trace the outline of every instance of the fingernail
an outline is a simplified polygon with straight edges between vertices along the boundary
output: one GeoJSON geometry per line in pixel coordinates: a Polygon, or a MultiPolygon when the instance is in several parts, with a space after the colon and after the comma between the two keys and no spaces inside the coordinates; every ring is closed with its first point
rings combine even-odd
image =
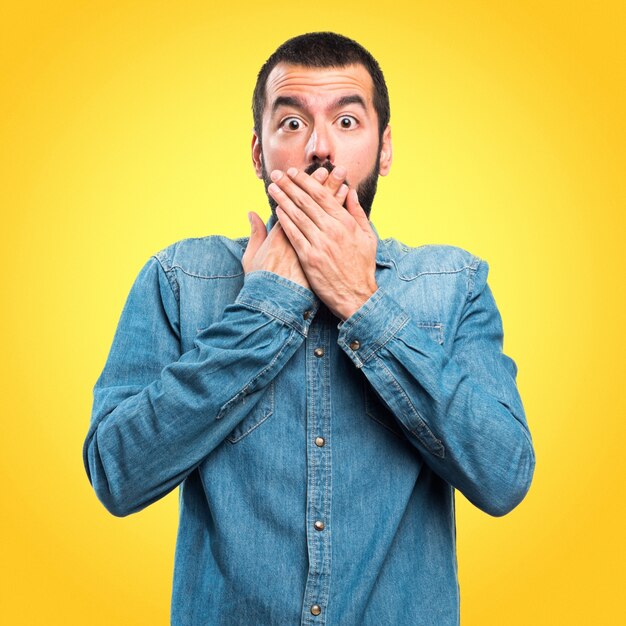
{"type": "Polygon", "coordinates": [[[332,172],[336,179],[341,179],[345,178],[346,174],[347,173],[345,168],[341,166],[338,166],[334,168],[332,172]]]}
{"type": "Polygon", "coordinates": [[[292,167],[287,170],[287,174],[291,177],[295,177],[298,173],[298,171],[296,168],[292,167]]]}
{"type": "Polygon", "coordinates": [[[274,181],[279,181],[282,176],[282,172],[279,170],[273,170],[270,175],[270,178],[274,181]]]}

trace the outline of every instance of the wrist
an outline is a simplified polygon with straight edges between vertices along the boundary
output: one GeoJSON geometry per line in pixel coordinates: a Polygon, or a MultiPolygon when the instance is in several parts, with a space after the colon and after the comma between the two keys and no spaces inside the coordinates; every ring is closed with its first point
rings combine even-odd
{"type": "Polygon", "coordinates": [[[341,304],[337,311],[338,316],[343,322],[349,318],[378,290],[378,286],[375,281],[363,289],[351,293],[348,299],[341,304]]]}

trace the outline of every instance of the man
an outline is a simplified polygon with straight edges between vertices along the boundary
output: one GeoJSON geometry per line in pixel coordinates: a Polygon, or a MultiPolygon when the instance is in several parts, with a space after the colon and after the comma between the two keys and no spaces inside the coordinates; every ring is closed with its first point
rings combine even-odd
{"type": "Polygon", "coordinates": [[[521,501],[529,488],[534,468],[534,452],[516,382],[517,365],[502,352],[502,322],[487,282],[488,263],[452,245],[409,248],[394,239],[380,240],[368,218],[379,177],[388,173],[392,159],[387,88],[378,64],[358,43],[331,33],[313,33],[294,38],[279,47],[262,68],[255,88],[252,157],[257,175],[264,180],[273,213],[266,227],[257,213],[251,213],[251,237],[234,240],[217,236],[178,241],[151,258],[137,277],[123,311],[107,363],[95,386],[92,422],[84,447],[85,466],[95,491],[108,510],[119,517],[138,511],[180,486],[180,521],[176,552],[172,605],[172,624],[286,625],[291,624],[361,625],[458,624],[459,615],[454,508],[454,488],[491,515],[504,515],[521,501]]]}

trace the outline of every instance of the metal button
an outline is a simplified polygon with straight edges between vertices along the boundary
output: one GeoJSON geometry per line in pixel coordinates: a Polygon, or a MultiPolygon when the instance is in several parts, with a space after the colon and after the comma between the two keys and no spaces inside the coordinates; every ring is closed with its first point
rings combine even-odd
{"type": "Polygon", "coordinates": [[[321,358],[324,354],[324,349],[319,347],[314,349],[314,355],[319,358],[320,356],[321,358]]]}
{"type": "Polygon", "coordinates": [[[303,317],[306,321],[311,316],[312,312],[313,311],[307,310],[303,312],[303,317]]]}
{"type": "Polygon", "coordinates": [[[310,610],[312,614],[316,616],[320,614],[321,612],[321,608],[319,605],[315,604],[313,605],[312,605],[310,610]]]}
{"type": "Polygon", "coordinates": [[[319,447],[323,447],[325,443],[325,441],[323,437],[316,437],[315,442],[315,444],[319,447]]]}
{"type": "Polygon", "coordinates": [[[359,349],[361,344],[360,343],[358,340],[353,340],[349,345],[352,350],[355,351],[359,349]]]}
{"type": "Polygon", "coordinates": [[[324,528],[325,527],[323,522],[318,520],[314,524],[315,529],[319,531],[323,530],[324,528]]]}

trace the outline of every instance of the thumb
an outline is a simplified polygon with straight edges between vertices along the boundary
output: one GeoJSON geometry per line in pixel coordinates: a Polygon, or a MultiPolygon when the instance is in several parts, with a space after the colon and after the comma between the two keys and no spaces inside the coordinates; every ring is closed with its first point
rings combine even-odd
{"type": "Polygon", "coordinates": [[[357,192],[355,189],[350,189],[348,193],[345,206],[347,210],[363,230],[371,230],[368,218],[365,213],[359,202],[357,192]]]}
{"type": "Polygon", "coordinates": [[[266,238],[267,234],[265,225],[263,221],[255,212],[252,211],[247,214],[251,225],[251,233],[247,248],[254,257],[257,250],[266,238]]]}

